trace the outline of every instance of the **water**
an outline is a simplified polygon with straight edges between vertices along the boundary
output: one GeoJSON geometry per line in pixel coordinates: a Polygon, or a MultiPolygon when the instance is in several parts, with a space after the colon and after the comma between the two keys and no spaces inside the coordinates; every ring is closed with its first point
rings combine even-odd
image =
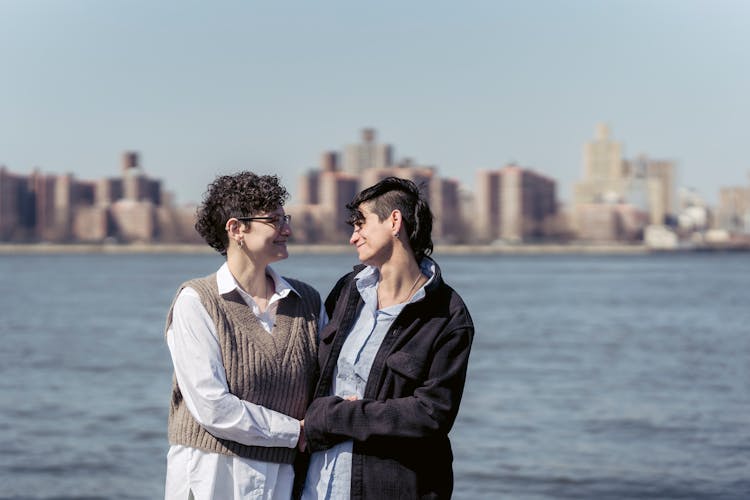
{"type": "MultiPolygon", "coordinates": [[[[452,435],[455,457],[455,498],[575,499],[729,499],[750,498],[750,254],[693,254],[641,256],[437,256],[447,279],[462,295],[473,313],[477,330],[463,405],[452,435]]],[[[221,262],[218,256],[112,255],[0,256],[0,499],[156,499],[162,497],[167,445],[165,432],[171,368],[162,332],[164,315],[177,285],[185,278],[211,273],[221,262]]],[[[276,268],[309,282],[325,293],[354,260],[353,256],[295,256],[276,268]]]]}

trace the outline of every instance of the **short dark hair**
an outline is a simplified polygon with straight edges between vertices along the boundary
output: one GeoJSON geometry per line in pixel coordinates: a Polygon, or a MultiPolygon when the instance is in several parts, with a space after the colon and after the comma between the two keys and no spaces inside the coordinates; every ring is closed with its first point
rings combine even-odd
{"type": "Polygon", "coordinates": [[[363,203],[369,203],[373,212],[382,221],[389,216],[394,209],[401,212],[403,222],[410,246],[418,263],[423,257],[432,254],[433,244],[431,236],[433,219],[433,215],[428,204],[416,184],[412,181],[395,177],[387,177],[376,184],[361,191],[346,207],[349,211],[349,223],[353,225],[363,219],[359,207],[363,203]]]}
{"type": "Polygon", "coordinates": [[[207,188],[201,204],[197,210],[197,217],[195,228],[209,245],[223,255],[226,255],[228,240],[226,229],[226,221],[233,217],[247,217],[270,212],[283,205],[289,196],[288,192],[280,183],[277,175],[257,175],[248,171],[242,171],[232,175],[223,175],[216,178],[207,188]]]}

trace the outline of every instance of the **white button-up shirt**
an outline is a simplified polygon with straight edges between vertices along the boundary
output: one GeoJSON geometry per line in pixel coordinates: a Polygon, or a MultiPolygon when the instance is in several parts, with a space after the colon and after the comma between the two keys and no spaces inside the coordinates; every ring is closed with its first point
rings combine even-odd
{"type": "MultiPolygon", "coordinates": [[[[198,423],[214,436],[248,445],[296,448],[301,428],[297,419],[250,402],[242,400],[229,392],[216,327],[194,289],[187,287],[182,290],[174,304],[172,323],[167,332],[167,341],[173,363],[175,375],[187,408],[198,423]]],[[[181,445],[171,445],[167,457],[165,500],[187,500],[191,491],[195,500],[222,499],[290,499],[294,476],[292,465],[272,463],[209,452],[181,445]]],[[[276,287],[265,311],[261,311],[250,295],[239,286],[225,263],[215,274],[220,295],[237,290],[270,336],[274,324],[279,301],[290,293],[298,293],[289,283],[269,267],[268,272],[276,287]]],[[[327,322],[324,306],[321,304],[319,329],[327,322]]]]}

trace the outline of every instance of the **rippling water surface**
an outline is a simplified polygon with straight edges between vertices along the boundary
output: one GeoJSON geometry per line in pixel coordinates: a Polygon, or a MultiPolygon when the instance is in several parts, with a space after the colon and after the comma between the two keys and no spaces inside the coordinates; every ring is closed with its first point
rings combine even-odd
{"type": "MultiPolygon", "coordinates": [[[[455,456],[456,498],[564,499],[571,498],[750,499],[750,254],[694,254],[641,256],[436,256],[447,280],[462,294],[473,314],[477,329],[464,402],[452,435],[455,456]]],[[[0,499],[154,499],[162,497],[167,445],[165,431],[171,367],[163,336],[163,319],[176,287],[184,279],[212,272],[221,262],[219,256],[114,255],[0,256],[0,499]]],[[[285,273],[308,281],[325,294],[339,275],[355,262],[353,256],[295,256],[275,267],[285,273]]]]}

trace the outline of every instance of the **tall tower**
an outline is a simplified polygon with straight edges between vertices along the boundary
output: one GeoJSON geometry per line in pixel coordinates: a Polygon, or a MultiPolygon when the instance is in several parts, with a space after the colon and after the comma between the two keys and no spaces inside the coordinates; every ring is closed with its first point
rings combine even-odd
{"type": "Polygon", "coordinates": [[[357,175],[370,168],[384,168],[393,165],[393,149],[391,145],[387,144],[379,144],[375,142],[376,136],[375,130],[371,128],[364,128],[361,134],[362,142],[358,144],[353,144],[346,146],[343,154],[342,171],[357,175]]]}
{"type": "Polygon", "coordinates": [[[481,241],[489,242],[499,237],[500,219],[500,201],[501,177],[499,171],[490,171],[482,170],[477,173],[476,216],[473,221],[473,230],[476,237],[481,241]]]}
{"type": "Polygon", "coordinates": [[[607,125],[601,123],[596,125],[595,138],[593,141],[585,143],[583,150],[584,170],[584,179],[589,181],[618,179],[622,177],[622,148],[621,143],[610,140],[610,132],[607,125]]]}
{"type": "Polygon", "coordinates": [[[130,200],[139,200],[141,196],[141,191],[140,186],[143,174],[139,164],[139,157],[137,152],[128,151],[123,153],[122,158],[122,171],[124,198],[130,200]]]}
{"type": "Polygon", "coordinates": [[[544,236],[548,229],[550,218],[554,216],[557,210],[556,185],[554,181],[529,169],[510,164],[496,171],[482,171],[478,175],[476,234],[480,241],[488,242],[500,238],[507,241],[516,242],[544,236]]]}

